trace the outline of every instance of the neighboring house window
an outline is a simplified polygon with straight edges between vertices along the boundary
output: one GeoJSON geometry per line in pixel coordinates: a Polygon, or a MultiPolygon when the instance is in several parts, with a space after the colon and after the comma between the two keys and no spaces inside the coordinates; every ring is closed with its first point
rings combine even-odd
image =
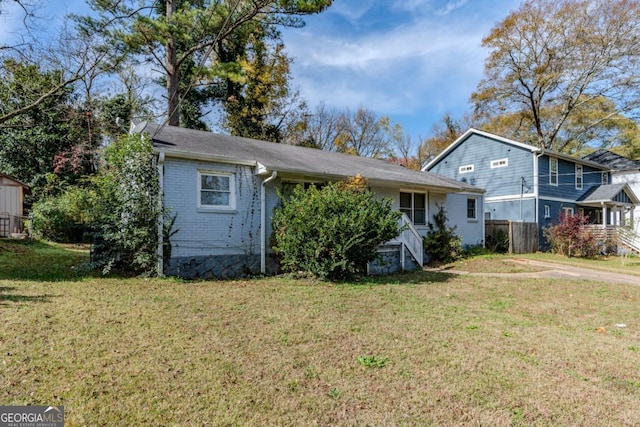
{"type": "Polygon", "coordinates": [[[477,220],[477,199],[475,198],[468,198],[467,201],[467,219],[470,220],[477,220]]]}
{"type": "Polygon", "coordinates": [[[199,196],[199,207],[221,209],[235,209],[235,182],[234,175],[230,173],[212,172],[199,172],[198,186],[199,196]]]}
{"type": "Polygon", "coordinates": [[[400,192],[400,211],[407,215],[415,225],[426,225],[426,194],[422,193],[418,193],[400,192]]]}
{"type": "Polygon", "coordinates": [[[562,212],[564,216],[573,216],[574,212],[574,211],[573,207],[562,207],[562,212]]]}
{"type": "Polygon", "coordinates": [[[576,189],[580,189],[579,190],[583,188],[583,166],[579,164],[575,164],[575,185],[576,189]]]}
{"type": "Polygon", "coordinates": [[[550,212],[550,205],[544,205],[544,216],[545,218],[549,218],[551,217],[550,212]]]}
{"type": "Polygon", "coordinates": [[[602,185],[607,185],[608,183],[608,174],[607,172],[603,172],[601,176],[601,181],[602,185]]]}
{"type": "Polygon", "coordinates": [[[556,158],[549,158],[550,182],[549,180],[550,185],[557,186],[558,184],[558,159],[556,158]]]}
{"type": "Polygon", "coordinates": [[[473,172],[474,170],[474,165],[472,164],[468,165],[460,166],[459,169],[459,173],[466,173],[473,172]]]}
{"type": "Polygon", "coordinates": [[[499,159],[491,161],[490,166],[490,168],[494,168],[507,167],[508,165],[508,158],[503,158],[505,159],[499,159]]]}

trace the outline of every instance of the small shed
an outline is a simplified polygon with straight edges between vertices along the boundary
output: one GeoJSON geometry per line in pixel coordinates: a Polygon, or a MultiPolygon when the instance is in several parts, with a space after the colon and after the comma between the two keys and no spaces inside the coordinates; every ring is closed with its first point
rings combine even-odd
{"type": "Polygon", "coordinates": [[[0,237],[9,237],[14,234],[21,234],[24,230],[23,222],[25,201],[25,195],[30,194],[30,187],[14,178],[0,173],[0,237]]]}

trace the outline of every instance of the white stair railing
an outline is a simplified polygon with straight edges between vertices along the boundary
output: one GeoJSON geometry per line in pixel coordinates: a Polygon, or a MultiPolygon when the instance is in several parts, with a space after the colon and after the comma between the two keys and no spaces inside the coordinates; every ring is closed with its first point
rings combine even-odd
{"type": "Polygon", "coordinates": [[[406,248],[413,257],[420,267],[424,262],[424,255],[423,238],[417,230],[407,215],[403,213],[399,221],[399,223],[403,230],[398,238],[401,244],[401,259],[403,270],[404,268],[404,248],[406,248]]]}
{"type": "Polygon", "coordinates": [[[619,242],[636,252],[640,253],[640,234],[636,233],[633,229],[625,227],[618,227],[617,233],[619,242]]]}

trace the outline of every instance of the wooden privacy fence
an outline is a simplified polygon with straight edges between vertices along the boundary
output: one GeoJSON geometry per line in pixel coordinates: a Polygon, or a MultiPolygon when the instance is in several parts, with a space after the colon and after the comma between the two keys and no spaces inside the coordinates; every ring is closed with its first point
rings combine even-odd
{"type": "Polygon", "coordinates": [[[538,251],[539,242],[538,229],[538,224],[534,222],[520,222],[505,220],[486,220],[485,225],[485,241],[495,241],[496,237],[501,235],[508,236],[508,252],[512,254],[534,253],[538,251]]]}

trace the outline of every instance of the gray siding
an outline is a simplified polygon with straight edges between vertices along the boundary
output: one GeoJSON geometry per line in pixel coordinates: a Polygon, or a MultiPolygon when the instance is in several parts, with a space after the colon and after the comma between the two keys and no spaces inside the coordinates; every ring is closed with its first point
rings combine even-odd
{"type": "Polygon", "coordinates": [[[520,194],[521,188],[521,177],[524,176],[528,183],[533,184],[533,153],[528,150],[480,135],[472,134],[437,163],[431,166],[429,170],[453,179],[471,184],[486,190],[485,197],[494,197],[520,194]],[[491,168],[491,162],[499,159],[508,159],[508,165],[504,167],[491,168]],[[459,173],[459,166],[473,165],[473,172],[459,173]]]}
{"type": "Polygon", "coordinates": [[[506,220],[517,221],[521,220],[525,222],[536,222],[535,198],[523,198],[522,201],[518,200],[514,200],[490,202],[485,202],[485,213],[487,213],[487,219],[496,220],[506,220]],[[520,213],[522,209],[522,218],[520,213]]]}
{"type": "Polygon", "coordinates": [[[220,255],[243,254],[260,254],[260,181],[254,174],[253,168],[243,166],[202,162],[167,158],[164,167],[164,204],[177,216],[174,227],[177,232],[171,239],[173,257],[208,255],[214,253],[220,255]],[[198,170],[226,172],[233,173],[235,177],[236,209],[230,212],[198,210],[198,170]]]}

